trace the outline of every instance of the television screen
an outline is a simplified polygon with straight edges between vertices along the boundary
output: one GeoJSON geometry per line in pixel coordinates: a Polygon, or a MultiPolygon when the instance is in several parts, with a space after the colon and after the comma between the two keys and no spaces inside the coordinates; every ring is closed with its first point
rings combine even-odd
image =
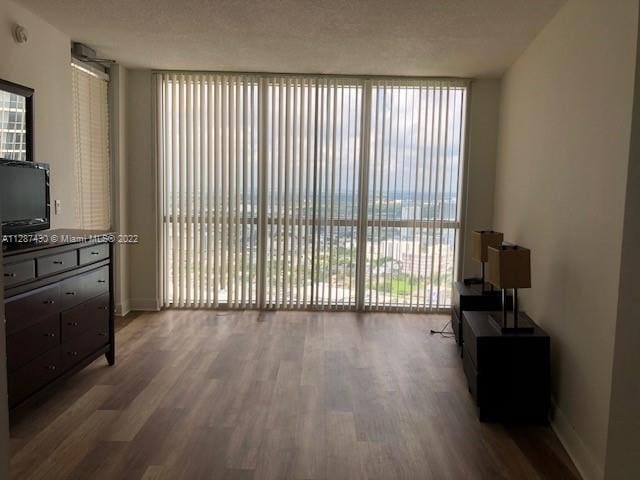
{"type": "Polygon", "coordinates": [[[46,166],[27,162],[0,162],[0,216],[3,227],[3,233],[13,233],[32,230],[39,228],[47,228],[49,223],[48,192],[48,170],[46,166]]]}

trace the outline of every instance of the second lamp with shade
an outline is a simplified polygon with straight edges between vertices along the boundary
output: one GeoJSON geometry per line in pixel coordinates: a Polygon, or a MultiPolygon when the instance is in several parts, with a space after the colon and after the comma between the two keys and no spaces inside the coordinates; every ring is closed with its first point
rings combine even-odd
{"type": "Polygon", "coordinates": [[[485,265],[488,260],[488,247],[497,247],[501,245],[503,241],[503,233],[491,230],[474,230],[472,236],[472,257],[481,263],[481,291],[485,293],[485,265]]]}

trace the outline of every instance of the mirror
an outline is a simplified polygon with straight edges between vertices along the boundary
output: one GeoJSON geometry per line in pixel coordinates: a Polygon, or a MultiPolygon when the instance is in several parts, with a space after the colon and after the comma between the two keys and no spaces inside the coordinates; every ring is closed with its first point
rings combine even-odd
{"type": "Polygon", "coordinates": [[[33,96],[34,90],[8,81],[0,80],[0,159],[28,161],[33,161],[33,96]]]}

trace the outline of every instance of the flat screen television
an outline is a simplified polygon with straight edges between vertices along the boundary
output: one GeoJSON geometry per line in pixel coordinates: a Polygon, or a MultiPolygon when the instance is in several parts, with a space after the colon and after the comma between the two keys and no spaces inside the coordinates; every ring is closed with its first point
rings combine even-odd
{"type": "Polygon", "coordinates": [[[0,217],[2,224],[2,235],[12,235],[48,229],[50,225],[50,202],[49,169],[48,164],[0,159],[0,217]]]}

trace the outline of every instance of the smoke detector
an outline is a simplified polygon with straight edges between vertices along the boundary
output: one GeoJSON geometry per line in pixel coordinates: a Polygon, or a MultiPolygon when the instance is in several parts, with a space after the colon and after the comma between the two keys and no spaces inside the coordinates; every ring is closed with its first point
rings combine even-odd
{"type": "Polygon", "coordinates": [[[13,35],[15,42],[20,44],[25,43],[28,41],[28,33],[25,27],[17,24],[13,26],[13,35]]]}

